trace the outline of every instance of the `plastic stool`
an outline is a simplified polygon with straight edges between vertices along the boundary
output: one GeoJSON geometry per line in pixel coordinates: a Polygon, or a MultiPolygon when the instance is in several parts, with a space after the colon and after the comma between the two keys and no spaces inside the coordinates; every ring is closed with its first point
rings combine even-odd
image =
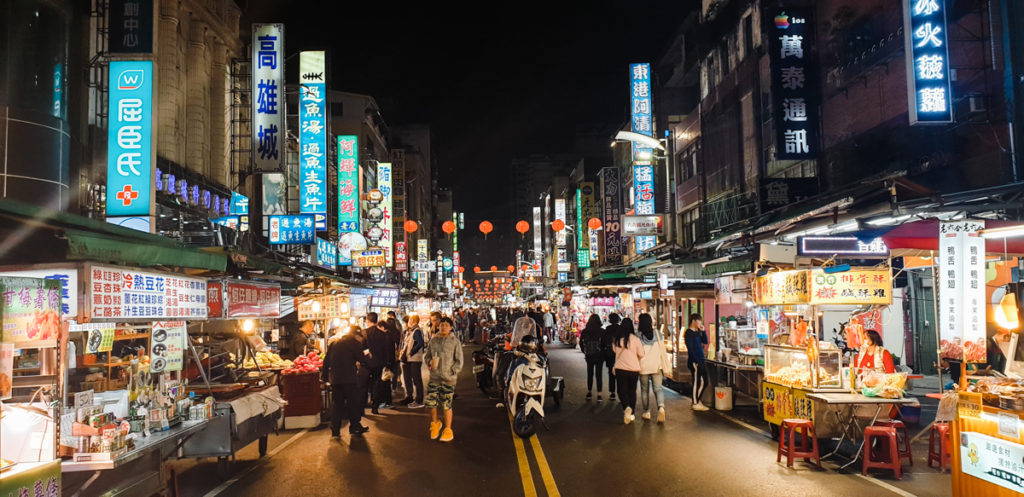
{"type": "Polygon", "coordinates": [[[898,441],[902,439],[902,443],[898,447],[900,459],[907,458],[909,466],[913,466],[913,459],[911,450],[910,439],[905,424],[899,420],[886,420],[884,421],[878,421],[873,424],[876,426],[881,426],[894,428],[896,430],[898,441]]]}
{"type": "Polygon", "coordinates": [[[864,448],[862,468],[862,475],[866,476],[869,469],[873,468],[888,469],[894,471],[896,479],[901,479],[902,473],[896,430],[892,427],[878,426],[867,426],[864,432],[864,448]],[[885,452],[872,450],[872,443],[876,438],[886,442],[885,452]]]}
{"type": "Polygon", "coordinates": [[[777,464],[785,454],[787,458],[787,467],[792,468],[794,458],[803,458],[810,463],[812,458],[816,461],[816,466],[821,470],[821,463],[815,429],[812,420],[794,418],[788,418],[783,420],[780,430],[779,439],[779,446],[777,456],[777,464]],[[796,436],[798,430],[802,441],[796,447],[796,436]]]}
{"type": "Polygon", "coordinates": [[[950,441],[949,436],[949,424],[946,422],[936,422],[931,426],[929,438],[928,461],[927,459],[928,467],[932,467],[933,462],[938,463],[939,470],[944,471],[950,465],[951,457],[949,447],[950,441]],[[937,437],[939,442],[936,448],[937,437]]]}

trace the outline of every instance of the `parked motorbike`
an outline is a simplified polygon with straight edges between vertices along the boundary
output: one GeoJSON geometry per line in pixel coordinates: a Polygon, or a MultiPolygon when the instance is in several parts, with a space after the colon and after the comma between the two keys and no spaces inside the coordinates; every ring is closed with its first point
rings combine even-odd
{"type": "Polygon", "coordinates": [[[472,358],[474,363],[473,372],[476,378],[477,386],[480,391],[486,395],[491,396],[494,392],[495,381],[494,370],[496,358],[501,354],[503,347],[505,336],[499,336],[493,338],[479,349],[472,353],[472,358]]]}
{"type": "Polygon", "coordinates": [[[536,339],[528,335],[514,351],[514,358],[506,382],[504,405],[512,417],[512,426],[514,433],[522,438],[528,438],[536,432],[537,424],[544,424],[544,402],[547,391],[547,366],[545,358],[538,353],[536,339]]]}

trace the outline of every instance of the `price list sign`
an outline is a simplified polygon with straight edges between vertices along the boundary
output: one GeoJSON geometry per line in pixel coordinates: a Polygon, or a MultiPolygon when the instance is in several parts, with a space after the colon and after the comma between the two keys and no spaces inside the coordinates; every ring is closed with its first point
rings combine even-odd
{"type": "Polygon", "coordinates": [[[207,315],[207,288],[205,280],[197,278],[101,266],[93,266],[89,271],[88,298],[91,319],[115,319],[119,321],[147,320],[173,318],[178,319],[205,319],[207,315]]]}

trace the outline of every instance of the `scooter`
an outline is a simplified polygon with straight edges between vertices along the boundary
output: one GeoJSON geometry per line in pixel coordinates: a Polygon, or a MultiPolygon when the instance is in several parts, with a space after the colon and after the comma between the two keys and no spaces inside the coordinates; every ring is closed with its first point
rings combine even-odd
{"type": "Polygon", "coordinates": [[[547,362],[538,352],[534,337],[528,335],[514,351],[515,357],[508,375],[505,391],[505,405],[512,418],[512,427],[515,434],[522,438],[528,438],[534,434],[538,423],[544,424],[544,404],[547,388],[547,362]]]}
{"type": "Polygon", "coordinates": [[[474,362],[473,371],[475,376],[478,389],[486,395],[491,396],[493,392],[493,388],[495,384],[494,375],[494,369],[495,359],[500,352],[500,347],[504,340],[504,336],[493,338],[480,349],[473,352],[472,357],[474,362]]]}

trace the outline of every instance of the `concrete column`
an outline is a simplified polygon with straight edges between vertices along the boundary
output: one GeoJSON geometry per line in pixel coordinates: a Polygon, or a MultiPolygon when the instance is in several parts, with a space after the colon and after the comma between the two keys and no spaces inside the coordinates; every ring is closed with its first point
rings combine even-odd
{"type": "Polygon", "coordinates": [[[158,105],[157,152],[158,156],[179,164],[182,160],[179,151],[177,135],[179,98],[180,94],[181,76],[178,62],[179,8],[179,0],[159,0],[158,49],[157,69],[159,73],[158,84],[158,105]]]}
{"type": "Polygon", "coordinates": [[[229,188],[233,186],[228,176],[230,169],[230,117],[230,101],[228,93],[228,80],[229,74],[227,48],[219,39],[212,38],[211,49],[210,102],[210,173],[208,178],[229,188]]]}
{"type": "Polygon", "coordinates": [[[207,56],[206,33],[205,23],[196,19],[191,19],[189,25],[189,41],[185,61],[185,69],[187,81],[186,89],[186,165],[188,169],[204,176],[208,175],[209,141],[209,79],[210,69],[207,56]]]}

